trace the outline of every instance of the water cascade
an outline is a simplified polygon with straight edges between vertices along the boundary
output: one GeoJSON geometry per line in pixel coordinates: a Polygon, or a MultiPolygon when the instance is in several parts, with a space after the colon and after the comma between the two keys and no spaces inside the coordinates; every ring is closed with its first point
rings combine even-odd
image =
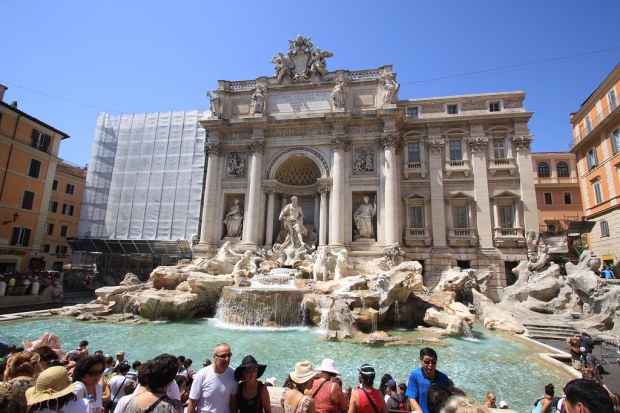
{"type": "Polygon", "coordinates": [[[268,275],[252,277],[251,287],[224,287],[216,312],[216,317],[220,322],[237,325],[263,327],[300,326],[304,324],[305,314],[301,311],[303,296],[310,290],[297,288],[294,284],[294,278],[295,270],[285,269],[278,269],[268,275]]]}
{"type": "Polygon", "coordinates": [[[394,312],[395,328],[398,329],[400,328],[400,317],[399,302],[396,300],[394,303],[394,312]]]}

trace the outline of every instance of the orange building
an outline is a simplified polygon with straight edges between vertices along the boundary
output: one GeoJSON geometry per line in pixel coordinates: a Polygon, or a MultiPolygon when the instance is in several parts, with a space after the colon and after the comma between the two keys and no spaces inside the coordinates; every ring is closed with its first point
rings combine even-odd
{"type": "Polygon", "coordinates": [[[43,268],[45,264],[41,251],[43,236],[48,220],[48,211],[57,169],[60,160],[58,154],[61,141],[69,136],[65,133],[18,109],[16,102],[7,105],[3,100],[7,87],[0,85],[0,272],[15,271],[26,272],[43,268]]]}
{"type": "Polygon", "coordinates": [[[576,155],[578,175],[580,183],[585,216],[588,221],[594,222],[593,228],[589,235],[589,247],[607,263],[611,263],[617,267],[620,256],[620,119],[620,110],[618,106],[618,96],[620,92],[620,63],[613,70],[585,101],[576,113],[571,114],[571,122],[573,133],[573,145],[571,152],[576,155]]]}
{"type": "Polygon", "coordinates": [[[531,154],[535,175],[535,187],[540,229],[541,233],[549,235],[562,234],[567,230],[570,221],[580,220],[583,214],[583,207],[577,174],[575,154],[566,152],[543,152],[531,154]]]}

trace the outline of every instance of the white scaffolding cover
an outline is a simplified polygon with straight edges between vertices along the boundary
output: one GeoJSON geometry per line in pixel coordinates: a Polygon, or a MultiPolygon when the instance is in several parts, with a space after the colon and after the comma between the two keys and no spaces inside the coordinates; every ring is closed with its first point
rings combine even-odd
{"type": "Polygon", "coordinates": [[[77,237],[116,239],[169,240],[191,240],[199,231],[199,220],[205,161],[204,147],[205,132],[198,122],[205,115],[202,110],[118,115],[99,114],[92,147],[77,237]]]}

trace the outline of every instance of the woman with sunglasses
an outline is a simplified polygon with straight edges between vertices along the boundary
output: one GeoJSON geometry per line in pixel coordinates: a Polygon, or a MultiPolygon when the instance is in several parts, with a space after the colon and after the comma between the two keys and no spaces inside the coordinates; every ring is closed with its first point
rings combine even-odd
{"type": "Polygon", "coordinates": [[[267,388],[262,382],[258,380],[263,374],[267,366],[262,364],[257,363],[256,359],[253,356],[249,355],[244,357],[241,364],[235,370],[234,377],[239,383],[237,394],[237,407],[239,413],[271,413],[270,397],[267,388]]]}
{"type": "Polygon", "coordinates": [[[77,390],[73,393],[79,398],[88,399],[90,409],[95,408],[97,413],[103,413],[102,392],[103,394],[102,375],[105,369],[105,365],[103,356],[86,356],[79,360],[73,371],[73,381],[77,386],[77,390]]]}

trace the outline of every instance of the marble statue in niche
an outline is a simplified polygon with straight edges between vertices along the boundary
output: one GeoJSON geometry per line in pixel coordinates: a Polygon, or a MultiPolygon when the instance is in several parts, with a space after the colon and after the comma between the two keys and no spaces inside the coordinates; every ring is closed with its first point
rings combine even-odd
{"type": "Polygon", "coordinates": [[[226,238],[240,238],[242,234],[243,215],[242,210],[239,199],[234,199],[234,203],[229,209],[225,216],[223,223],[226,225],[227,229],[226,238]]]}
{"type": "Polygon", "coordinates": [[[287,236],[282,244],[282,248],[286,248],[291,245],[298,247],[304,246],[303,235],[307,235],[307,231],[303,224],[303,212],[301,208],[298,204],[298,197],[293,196],[290,203],[284,207],[279,216],[279,220],[283,221],[284,226],[287,232],[287,236]]]}
{"type": "Polygon", "coordinates": [[[363,239],[374,239],[374,232],[373,219],[376,214],[376,196],[373,204],[369,204],[370,196],[364,196],[363,201],[354,213],[353,218],[356,230],[354,236],[354,240],[363,239]]]}

